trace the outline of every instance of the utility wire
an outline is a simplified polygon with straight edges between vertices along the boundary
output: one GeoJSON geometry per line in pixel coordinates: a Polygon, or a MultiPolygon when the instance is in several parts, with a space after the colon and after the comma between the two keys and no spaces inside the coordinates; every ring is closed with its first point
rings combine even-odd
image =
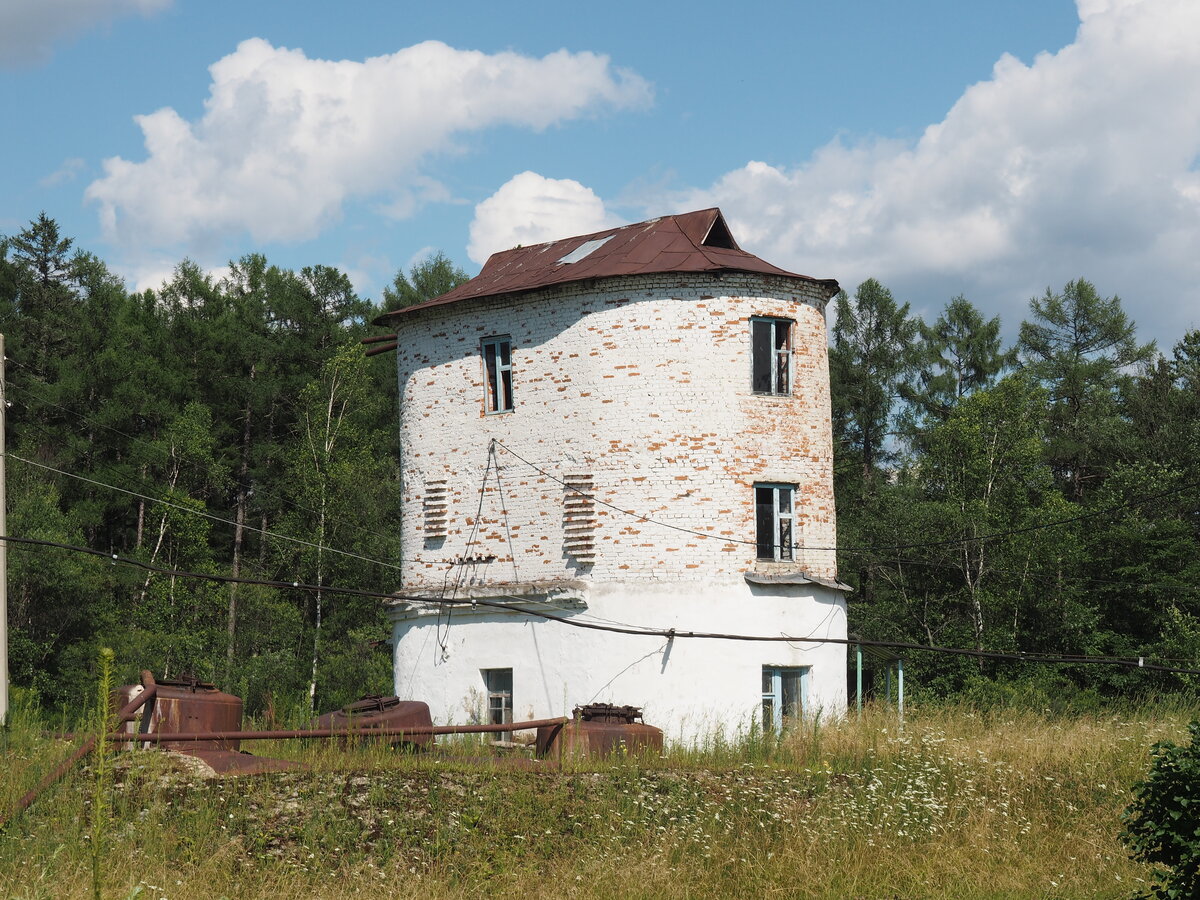
{"type": "MultiPolygon", "coordinates": [[[[863,553],[889,550],[930,548],[977,542],[1055,526],[1109,513],[1183,491],[1200,483],[1195,482],[1105,508],[1049,523],[977,537],[919,544],[867,547],[819,547],[792,545],[797,550],[863,553]]],[[[589,494],[557,477],[521,456],[494,438],[490,443],[498,446],[537,472],[577,494],[640,521],[703,538],[741,545],[756,546],[757,542],[727,537],[699,531],[661,521],[627,510],[589,494]]],[[[236,527],[237,523],[229,519],[103,482],[30,460],[9,452],[7,457],[54,473],[236,527]]],[[[1047,574],[1017,570],[1002,570],[992,568],[994,572],[1044,580],[1070,580],[1151,589],[1178,589],[1184,586],[1155,583],[1119,581],[1088,576],[1047,574]]],[[[401,567],[384,561],[306,541],[244,523],[243,528],[269,538],[325,551],[399,571],[401,567]]],[[[882,565],[903,564],[938,568],[955,569],[954,564],[934,561],[905,559],[876,561],[882,565]]],[[[497,471],[498,488],[502,489],[497,471]]],[[[305,508],[292,503],[297,510],[305,508]]],[[[368,529],[366,533],[379,534],[368,529]]]]}
{"type": "MultiPolygon", "coordinates": [[[[14,388],[32,397],[40,403],[57,409],[69,416],[85,424],[108,431],[132,442],[151,449],[165,459],[171,457],[169,451],[149,441],[98,421],[45,398],[23,385],[9,381],[5,384],[8,389],[14,388]]],[[[271,497],[284,505],[300,511],[316,515],[316,511],[270,490],[263,490],[260,485],[255,488],[255,492],[271,497]]],[[[361,525],[343,521],[338,523],[366,534],[390,540],[388,536],[361,525]]],[[[189,468],[202,471],[211,478],[214,474],[213,469],[200,465],[189,464],[189,468]]],[[[19,367],[27,370],[30,368],[6,357],[6,361],[13,362],[19,367]]],[[[35,423],[29,422],[44,434],[51,435],[35,423]]],[[[29,403],[24,403],[25,408],[30,409],[29,403]]]]}
{"type": "MultiPolygon", "coordinates": [[[[967,538],[957,538],[938,541],[882,546],[820,546],[792,545],[792,549],[812,551],[830,551],[852,553],[870,553],[962,545],[1000,539],[1068,524],[1111,513],[1185,491],[1200,485],[1199,481],[1186,483],[1180,486],[1101,509],[1054,521],[967,538]]],[[[494,438],[492,442],[540,474],[576,493],[601,505],[642,522],[655,525],[702,538],[740,545],[757,546],[757,541],[733,538],[676,525],[625,509],[580,490],[535,464],[494,438]]]]}
{"type": "MultiPolygon", "coordinates": [[[[1019,569],[1000,568],[987,565],[983,568],[992,573],[1045,581],[1069,581],[1086,582],[1101,585],[1110,585],[1147,590],[1167,591],[1187,589],[1188,585],[1179,583],[1173,584],[1161,582],[1141,582],[1100,578],[1092,576],[1038,572],[1019,569]]],[[[960,566],[952,562],[900,558],[875,560],[875,565],[892,567],[913,566],[959,570],[960,566]]]]}
{"type": "MultiPolygon", "coordinates": [[[[200,516],[207,519],[236,527],[237,522],[202,511],[102,482],[80,475],[72,473],[7,452],[5,457],[57,474],[148,501],[200,516]]],[[[258,533],[267,537],[359,560],[399,571],[400,567],[390,563],[269,531],[247,524],[242,524],[244,529],[258,533]]]]}
{"type": "Polygon", "coordinates": [[[1175,674],[1200,675],[1200,668],[1170,667],[1147,662],[1145,657],[1127,658],[997,651],[856,638],[838,638],[825,636],[755,635],[598,624],[554,615],[531,608],[477,598],[451,599],[433,596],[410,595],[400,598],[393,594],[366,590],[313,585],[300,582],[249,578],[171,569],[106,552],[52,541],[11,536],[0,536],[6,542],[54,548],[108,559],[114,564],[121,564],[164,575],[223,583],[234,583],[372,598],[394,601],[398,600],[463,607],[480,606],[538,618],[578,628],[636,636],[753,642],[823,644],[870,647],[1029,663],[1106,665],[1175,674]]]}

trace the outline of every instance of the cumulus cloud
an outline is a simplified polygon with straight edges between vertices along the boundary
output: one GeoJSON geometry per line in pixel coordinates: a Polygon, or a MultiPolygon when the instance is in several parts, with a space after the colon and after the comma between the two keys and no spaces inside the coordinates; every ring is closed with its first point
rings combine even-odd
{"type": "Polygon", "coordinates": [[[41,61],[48,57],[55,42],[97,25],[131,14],[149,15],[171,5],[172,0],[5,0],[0,5],[0,65],[11,66],[41,61]]]}
{"type": "Polygon", "coordinates": [[[488,198],[477,205],[470,229],[469,258],[482,264],[492,253],[519,245],[529,245],[597,231],[625,223],[608,211],[602,200],[590,189],[574,180],[547,178],[530,170],[513,177],[488,198]]]}
{"type": "Polygon", "coordinates": [[[877,276],[917,304],[938,308],[958,292],[1000,311],[1010,328],[1024,315],[1027,298],[1082,274],[1107,294],[1120,293],[1145,331],[1171,337],[1200,324],[1200,171],[1200,4],[1192,0],[1079,0],[1080,26],[1073,44],[1026,64],[1006,54],[998,60],[989,79],[967,88],[942,121],[930,125],[916,142],[835,140],[793,168],[753,162],[673,201],[683,208],[721,204],[740,242],[770,260],[806,274],[837,277],[849,288],[867,276],[877,276]]]}
{"type": "Polygon", "coordinates": [[[605,55],[559,51],[537,59],[509,52],[495,54],[458,50],[433,40],[364,61],[310,59],[300,50],[278,48],[261,39],[250,39],[210,67],[212,81],[203,116],[192,123],[169,107],[135,118],[144,135],[147,158],[139,163],[116,157],[104,161],[104,176],[88,186],[87,198],[98,205],[106,237],[125,246],[185,244],[201,247],[219,235],[247,231],[258,241],[291,241],[312,238],[338,216],[349,198],[386,196],[382,209],[400,217],[409,214],[422,203],[447,196],[443,188],[419,172],[420,161],[436,152],[452,149],[457,135],[505,124],[539,130],[603,107],[634,107],[650,102],[650,86],[636,74],[613,67],[605,55]]]}

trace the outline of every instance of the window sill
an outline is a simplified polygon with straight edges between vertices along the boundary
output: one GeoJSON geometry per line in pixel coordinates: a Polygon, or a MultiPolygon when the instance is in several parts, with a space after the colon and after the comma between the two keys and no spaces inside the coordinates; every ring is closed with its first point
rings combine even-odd
{"type": "Polygon", "coordinates": [[[818,578],[807,573],[798,564],[787,562],[772,563],[764,560],[756,563],[755,569],[744,573],[745,580],[750,584],[763,586],[816,584],[840,591],[849,592],[853,590],[850,586],[838,581],[818,578]]]}

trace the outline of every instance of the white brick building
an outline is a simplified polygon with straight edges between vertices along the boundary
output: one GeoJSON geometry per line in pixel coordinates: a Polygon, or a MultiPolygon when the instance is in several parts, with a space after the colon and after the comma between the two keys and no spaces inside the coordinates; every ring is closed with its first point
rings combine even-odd
{"type": "Polygon", "coordinates": [[[786,273],[737,248],[718,210],[711,209],[493,255],[476,279],[438,299],[382,317],[397,333],[403,497],[401,600],[394,604],[395,689],[400,698],[425,700],[440,722],[553,717],[587,701],[638,705],[673,740],[690,740],[804,712],[840,715],[846,704],[845,646],[820,642],[748,642],[618,634],[533,617],[520,611],[536,610],[576,622],[740,634],[846,638],[845,604],[832,548],[836,544],[825,307],[837,283],[786,273]],[[511,606],[440,606],[420,598],[474,599],[511,606]]]}

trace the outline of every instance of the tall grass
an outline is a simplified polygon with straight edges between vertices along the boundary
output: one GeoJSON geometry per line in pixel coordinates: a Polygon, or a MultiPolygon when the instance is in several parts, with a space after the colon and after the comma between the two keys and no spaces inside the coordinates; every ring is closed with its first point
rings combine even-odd
{"type": "MultiPolygon", "coordinates": [[[[140,888],[144,897],[440,897],[517,892],[532,896],[847,897],[1128,897],[1147,873],[1127,858],[1116,838],[1131,784],[1146,773],[1151,742],[1181,737],[1196,708],[1160,705],[1070,717],[1017,709],[984,714],[967,707],[934,706],[914,708],[903,726],[887,708],[796,732],[658,756],[585,761],[564,772],[519,772],[472,760],[482,748],[460,745],[461,758],[398,753],[381,744],[342,749],[332,742],[255,744],[254,753],[303,759],[310,772],[211,780],[157,752],[119,752],[112,794],[114,833],[103,876],[106,895],[123,897],[140,888]]],[[[86,779],[64,782],[0,837],[0,897],[85,897],[88,892],[88,858],[83,846],[86,779]]],[[[13,760],[17,777],[32,783],[43,762],[13,760]]],[[[39,752],[53,750],[52,742],[17,734],[39,752]]]]}
{"type": "Polygon", "coordinates": [[[89,839],[90,849],[92,893],[94,900],[103,900],[103,869],[106,855],[112,803],[113,773],[107,736],[116,723],[110,705],[110,693],[113,688],[113,671],[114,653],[109,647],[99,650],[98,662],[99,666],[92,729],[96,742],[93,752],[89,839]]]}

